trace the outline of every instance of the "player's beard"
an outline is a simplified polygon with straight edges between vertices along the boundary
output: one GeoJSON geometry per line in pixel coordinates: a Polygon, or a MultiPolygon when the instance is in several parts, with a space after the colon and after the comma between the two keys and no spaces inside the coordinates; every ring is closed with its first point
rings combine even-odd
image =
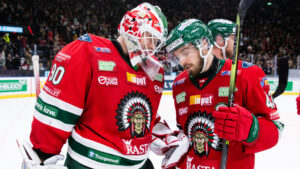
{"type": "Polygon", "coordinates": [[[199,62],[200,63],[193,63],[185,65],[184,68],[187,72],[188,70],[189,75],[193,77],[195,77],[199,76],[204,64],[204,59],[201,58],[199,62]]]}
{"type": "Polygon", "coordinates": [[[231,50],[227,50],[226,52],[226,56],[225,57],[229,59],[232,59],[233,55],[233,51],[231,50]]]}

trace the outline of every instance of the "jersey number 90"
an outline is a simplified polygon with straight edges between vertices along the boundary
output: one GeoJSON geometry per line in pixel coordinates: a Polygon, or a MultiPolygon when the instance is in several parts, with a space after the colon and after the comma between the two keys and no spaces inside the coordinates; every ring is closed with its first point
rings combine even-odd
{"type": "Polygon", "coordinates": [[[65,72],[65,68],[62,66],[58,66],[58,68],[56,64],[54,64],[50,73],[48,81],[51,82],[52,80],[53,85],[58,85],[61,81],[65,72]]]}

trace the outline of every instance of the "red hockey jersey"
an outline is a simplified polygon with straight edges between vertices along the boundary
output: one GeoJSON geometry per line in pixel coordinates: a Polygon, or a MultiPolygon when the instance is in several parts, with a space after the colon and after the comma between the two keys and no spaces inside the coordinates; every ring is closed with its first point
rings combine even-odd
{"type": "MultiPolygon", "coordinates": [[[[185,134],[189,137],[190,145],[189,150],[179,167],[183,169],[220,169],[221,153],[222,149],[221,140],[214,132],[214,117],[210,114],[219,107],[228,103],[228,98],[231,67],[231,60],[217,60],[214,58],[217,67],[213,74],[207,78],[199,79],[190,78],[187,71],[182,72],[175,80],[173,87],[173,96],[175,104],[178,125],[182,128],[185,134]]],[[[247,62],[239,61],[238,66],[235,94],[235,99],[234,103],[246,108],[257,117],[260,128],[259,136],[256,142],[251,144],[231,141],[229,147],[227,162],[227,169],[253,169],[254,165],[255,157],[254,153],[270,148],[277,144],[279,136],[280,123],[273,121],[279,119],[276,106],[273,101],[269,89],[269,85],[264,73],[261,69],[254,65],[247,62]]]]}
{"type": "Polygon", "coordinates": [[[117,42],[113,42],[109,40],[89,34],[85,34],[77,40],[64,47],[55,57],[50,74],[35,106],[34,119],[32,123],[32,129],[30,138],[34,148],[39,149],[45,153],[58,154],[67,139],[69,144],[68,153],[72,158],[84,165],[91,168],[110,168],[115,165],[118,168],[138,168],[143,165],[148,156],[149,145],[152,137],[152,129],[157,116],[157,112],[163,88],[163,70],[161,69],[155,80],[151,81],[142,69],[134,70],[117,42]]]}

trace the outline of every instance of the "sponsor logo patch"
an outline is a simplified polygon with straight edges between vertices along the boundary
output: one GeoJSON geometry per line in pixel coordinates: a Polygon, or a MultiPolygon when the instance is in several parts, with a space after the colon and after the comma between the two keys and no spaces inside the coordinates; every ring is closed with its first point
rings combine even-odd
{"type": "Polygon", "coordinates": [[[217,167],[217,162],[215,161],[211,161],[211,159],[208,163],[210,164],[205,164],[208,162],[205,160],[201,160],[201,164],[200,165],[198,160],[193,160],[194,157],[191,157],[187,156],[186,167],[186,169],[216,169],[217,167]]]}
{"type": "Polygon", "coordinates": [[[160,73],[156,75],[155,78],[156,81],[163,82],[163,74],[160,73]]]}
{"type": "Polygon", "coordinates": [[[266,77],[262,77],[261,79],[260,77],[260,84],[263,89],[265,86],[269,86],[269,85],[268,81],[266,77]]]}
{"type": "Polygon", "coordinates": [[[178,112],[179,110],[179,115],[181,116],[185,114],[187,114],[188,110],[188,107],[181,107],[183,108],[179,108],[178,112]]]}
{"type": "Polygon", "coordinates": [[[183,39],[181,38],[178,39],[174,41],[168,46],[166,48],[167,51],[170,51],[177,47],[183,43],[184,43],[183,39]]]}
{"type": "Polygon", "coordinates": [[[104,47],[100,47],[94,46],[94,48],[96,52],[105,53],[111,53],[111,50],[108,48],[104,47]]]}
{"type": "Polygon", "coordinates": [[[98,63],[98,67],[99,71],[111,71],[109,72],[116,71],[114,70],[116,65],[115,62],[111,61],[99,61],[98,63]]]}
{"type": "MultiPolygon", "coordinates": [[[[218,96],[221,97],[228,97],[229,95],[229,87],[220,87],[218,90],[218,96]]],[[[235,92],[239,91],[237,90],[239,89],[235,88],[235,92]]]]}
{"type": "MultiPolygon", "coordinates": [[[[224,70],[226,71],[221,71],[220,74],[222,76],[230,76],[231,75],[231,71],[229,70],[224,70]]],[[[237,75],[241,74],[240,73],[240,70],[237,70],[237,75]]]]}
{"type": "Polygon", "coordinates": [[[275,120],[279,119],[280,116],[279,115],[277,111],[270,113],[269,116],[270,121],[271,120],[275,120]]]}
{"type": "Polygon", "coordinates": [[[78,40],[88,42],[92,42],[92,40],[90,36],[88,35],[90,34],[85,33],[87,34],[85,34],[78,38],[78,40]]]}
{"type": "Polygon", "coordinates": [[[191,96],[190,97],[190,105],[195,105],[208,106],[212,105],[213,100],[213,96],[212,95],[206,96],[208,95],[193,95],[191,96]]]}
{"type": "Polygon", "coordinates": [[[43,90],[47,91],[49,94],[55,97],[58,97],[60,94],[61,92],[62,91],[56,88],[53,88],[46,85],[44,85],[43,88],[43,90]]]}
{"type": "Polygon", "coordinates": [[[58,115],[59,111],[56,107],[49,105],[46,104],[39,99],[38,99],[35,105],[35,109],[41,113],[46,115],[50,117],[56,118],[58,115]]]}
{"type": "Polygon", "coordinates": [[[242,68],[248,68],[252,66],[254,66],[254,64],[251,64],[253,63],[243,61],[242,64],[242,68]]]}
{"type": "Polygon", "coordinates": [[[150,144],[140,144],[136,143],[136,145],[132,144],[133,139],[128,140],[122,139],[122,140],[124,143],[127,149],[127,150],[126,154],[129,155],[142,155],[146,153],[147,151],[148,153],[149,145],[150,144]]]}
{"type": "Polygon", "coordinates": [[[117,77],[103,76],[99,76],[98,79],[98,83],[102,86],[117,86],[118,84],[118,79],[117,77]]]}
{"type": "Polygon", "coordinates": [[[130,84],[134,84],[140,86],[145,86],[147,85],[146,81],[146,77],[145,76],[141,76],[134,74],[133,74],[126,72],[127,78],[127,82],[132,83],[130,84]]]}
{"type": "Polygon", "coordinates": [[[185,78],[179,80],[175,82],[174,81],[174,86],[176,86],[184,83],[185,82],[185,78]]]}
{"type": "Polygon", "coordinates": [[[62,62],[63,62],[67,61],[71,59],[71,56],[66,54],[62,52],[60,52],[56,55],[55,60],[55,61],[62,62]]]}
{"type": "Polygon", "coordinates": [[[161,94],[163,92],[163,88],[158,86],[159,85],[154,85],[155,92],[159,94],[161,94]]]}
{"type": "Polygon", "coordinates": [[[186,92],[183,92],[177,95],[176,96],[176,103],[178,104],[182,102],[186,102],[185,101],[186,92]]]}
{"type": "Polygon", "coordinates": [[[114,156],[112,156],[108,154],[103,153],[95,150],[89,150],[88,153],[88,157],[96,161],[97,161],[108,164],[112,164],[119,165],[121,160],[120,161],[120,157],[114,156]]]}

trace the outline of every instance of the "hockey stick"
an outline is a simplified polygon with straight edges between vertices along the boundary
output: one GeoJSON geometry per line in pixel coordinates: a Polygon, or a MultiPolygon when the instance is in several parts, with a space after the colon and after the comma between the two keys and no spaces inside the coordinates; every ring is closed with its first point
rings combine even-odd
{"type": "Polygon", "coordinates": [[[272,98],[275,98],[282,94],[284,92],[287,85],[288,80],[288,76],[289,70],[287,58],[283,57],[284,58],[279,58],[278,61],[277,65],[278,69],[277,67],[277,72],[279,76],[278,85],[275,91],[272,96],[274,97],[272,98]]]}
{"type": "MultiPolygon", "coordinates": [[[[229,89],[228,102],[228,106],[231,107],[233,106],[234,100],[234,93],[236,82],[237,71],[238,59],[239,52],[240,34],[240,28],[241,28],[243,24],[243,20],[246,14],[247,10],[254,0],[241,0],[239,4],[237,16],[236,21],[236,29],[237,31],[234,42],[234,53],[232,61],[231,69],[230,82],[229,89]]],[[[220,169],[226,169],[229,141],[224,139],[222,141],[222,151],[221,164],[220,169]]]]}
{"type": "Polygon", "coordinates": [[[39,69],[39,56],[37,55],[33,55],[32,58],[33,67],[35,82],[36,93],[36,97],[37,99],[40,92],[40,84],[39,69]]]}

